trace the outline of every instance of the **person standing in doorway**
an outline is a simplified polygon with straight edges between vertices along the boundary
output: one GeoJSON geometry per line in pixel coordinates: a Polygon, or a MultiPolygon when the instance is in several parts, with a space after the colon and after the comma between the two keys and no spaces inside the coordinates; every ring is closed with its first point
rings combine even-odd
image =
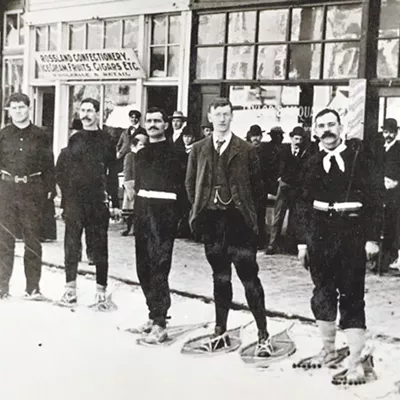
{"type": "Polygon", "coordinates": [[[55,189],[53,154],[50,147],[46,133],[30,122],[29,114],[30,100],[28,96],[22,93],[14,93],[8,99],[6,103],[11,120],[11,124],[0,130],[0,252],[1,256],[0,265],[0,298],[5,300],[9,295],[9,284],[13,269],[14,260],[15,240],[17,231],[20,227],[25,245],[24,264],[26,280],[25,298],[29,300],[44,300],[39,284],[41,276],[42,260],[42,249],[40,241],[44,202],[52,197],[55,189]]]}
{"type": "Polygon", "coordinates": [[[174,146],[180,150],[184,150],[184,146],[183,137],[182,133],[185,128],[185,123],[187,119],[183,114],[183,112],[179,111],[174,111],[173,115],[169,117],[170,123],[171,121],[171,127],[172,129],[170,134],[168,138],[174,145],[174,146]]]}

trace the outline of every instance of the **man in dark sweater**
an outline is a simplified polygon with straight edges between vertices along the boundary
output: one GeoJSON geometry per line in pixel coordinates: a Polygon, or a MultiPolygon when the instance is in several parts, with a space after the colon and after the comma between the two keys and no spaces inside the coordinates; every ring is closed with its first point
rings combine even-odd
{"type": "Polygon", "coordinates": [[[149,311],[149,321],[137,329],[137,333],[148,334],[142,339],[149,344],[157,344],[167,340],[166,322],[168,310],[171,304],[169,284],[168,280],[171,267],[173,247],[179,218],[177,206],[183,187],[183,175],[182,159],[173,144],[166,140],[165,132],[168,126],[168,117],[165,111],[156,107],[147,110],[145,124],[149,139],[149,144],[136,154],[135,177],[135,188],[136,196],[134,208],[134,221],[137,273],[146,301],[149,311]]]}
{"type": "MultiPolygon", "coordinates": [[[[56,178],[61,190],[64,204],[65,234],[64,242],[66,281],[66,290],[60,301],[66,305],[71,305],[77,302],[76,286],[77,270],[80,257],[82,231],[89,235],[91,252],[96,269],[96,302],[107,308],[107,299],[106,292],[108,273],[108,238],[109,214],[107,186],[107,176],[113,168],[115,161],[115,150],[110,137],[104,132],[98,128],[98,120],[99,102],[91,98],[87,98],[81,101],[80,113],[83,129],[75,133],[70,139],[68,145],[59,156],[56,167],[56,178]]],[[[113,203],[113,213],[117,213],[118,203],[113,203]]]]}
{"type": "Polygon", "coordinates": [[[296,126],[290,134],[291,139],[291,143],[283,145],[277,157],[277,161],[279,164],[278,188],[274,213],[274,217],[269,244],[265,254],[272,254],[276,251],[278,240],[280,236],[284,220],[287,210],[289,210],[289,218],[287,232],[288,242],[290,244],[291,234],[296,223],[295,214],[295,204],[298,192],[299,183],[299,179],[302,167],[310,154],[308,148],[305,146],[306,134],[302,127],[296,126]]]}
{"type": "Polygon", "coordinates": [[[333,377],[332,384],[365,384],[365,375],[372,367],[368,358],[362,360],[361,355],[365,345],[365,304],[364,299],[366,258],[376,255],[378,251],[379,226],[380,186],[374,179],[360,142],[354,141],[344,142],[341,138],[342,129],[339,115],[335,110],[324,109],[315,116],[316,131],[320,139],[320,151],[310,158],[304,170],[298,217],[299,239],[298,256],[304,267],[310,271],[314,286],[311,305],[322,339],[323,348],[319,354],[300,361],[297,366],[304,368],[312,368],[337,365],[343,358],[343,354],[338,353],[335,346],[337,313],[340,309],[340,327],[344,330],[350,351],[347,370],[341,372],[333,377]]]}

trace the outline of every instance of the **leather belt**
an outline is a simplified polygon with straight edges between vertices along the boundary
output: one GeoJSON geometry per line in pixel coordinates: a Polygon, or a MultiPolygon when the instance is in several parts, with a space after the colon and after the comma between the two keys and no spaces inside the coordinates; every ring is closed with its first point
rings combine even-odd
{"type": "Polygon", "coordinates": [[[313,206],[314,210],[325,212],[331,215],[338,213],[345,213],[348,215],[354,213],[354,216],[358,216],[357,212],[358,212],[362,209],[363,205],[361,202],[339,202],[331,203],[315,200],[314,199],[313,206]]]}
{"type": "Polygon", "coordinates": [[[172,192],[157,191],[140,189],[138,192],[137,196],[145,198],[161,199],[172,200],[177,200],[177,194],[172,192]]]}
{"type": "Polygon", "coordinates": [[[19,183],[25,183],[25,184],[32,180],[32,178],[38,177],[41,176],[42,172],[38,172],[31,174],[23,176],[14,175],[16,176],[14,176],[7,172],[8,171],[1,170],[0,172],[1,180],[10,182],[19,183]]]}

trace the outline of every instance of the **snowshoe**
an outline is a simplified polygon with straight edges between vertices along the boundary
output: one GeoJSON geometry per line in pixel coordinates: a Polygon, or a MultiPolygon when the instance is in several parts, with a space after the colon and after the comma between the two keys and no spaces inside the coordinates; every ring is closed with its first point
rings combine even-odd
{"type": "Polygon", "coordinates": [[[336,369],[343,360],[350,354],[349,347],[347,346],[336,350],[336,353],[327,353],[324,349],[319,353],[317,355],[305,358],[297,362],[292,365],[293,368],[301,368],[306,370],[311,369],[317,369],[323,367],[327,367],[332,369],[336,369]]]}
{"type": "Polygon", "coordinates": [[[227,331],[220,335],[216,336],[214,333],[200,336],[189,340],[185,343],[181,350],[181,353],[195,355],[213,355],[230,353],[237,350],[241,345],[241,334],[242,330],[255,321],[251,321],[244,325],[227,331]]]}
{"type": "Polygon", "coordinates": [[[273,363],[289,357],[296,352],[296,347],[294,342],[289,335],[289,331],[293,325],[290,326],[290,327],[275,335],[270,336],[265,343],[259,343],[259,341],[255,341],[243,347],[240,351],[241,359],[246,363],[251,364],[259,368],[268,368],[273,363]]]}
{"type": "Polygon", "coordinates": [[[105,294],[101,293],[97,293],[96,296],[96,301],[95,303],[88,306],[90,308],[96,311],[105,312],[117,311],[118,307],[112,300],[112,293],[107,296],[105,294]]]}
{"type": "MultiPolygon", "coordinates": [[[[141,337],[137,339],[137,344],[142,345],[155,347],[153,346],[169,346],[175,343],[179,339],[186,334],[192,331],[203,328],[206,328],[213,323],[211,322],[203,322],[205,323],[189,324],[180,325],[172,326],[167,326],[166,331],[167,337],[162,342],[150,343],[146,340],[146,334],[144,333],[141,337]]],[[[130,330],[127,330],[129,333],[135,333],[130,330]]]]}
{"type": "Polygon", "coordinates": [[[145,334],[150,333],[151,330],[153,325],[153,321],[152,320],[148,320],[143,324],[138,327],[134,328],[127,328],[125,331],[129,333],[136,334],[145,334]]]}

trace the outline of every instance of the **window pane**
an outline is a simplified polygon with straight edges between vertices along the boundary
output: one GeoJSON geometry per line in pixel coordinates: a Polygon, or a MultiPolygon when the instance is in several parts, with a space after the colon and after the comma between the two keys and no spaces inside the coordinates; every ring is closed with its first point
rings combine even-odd
{"type": "Polygon", "coordinates": [[[124,21],[123,42],[123,48],[130,48],[137,49],[138,45],[138,39],[139,25],[138,18],[133,18],[125,20],[124,21]]]}
{"type": "Polygon", "coordinates": [[[136,85],[116,84],[105,85],[104,90],[104,101],[103,122],[107,127],[120,128],[129,128],[130,123],[128,114],[130,110],[137,108],[136,99],[136,85]]]}
{"type": "Polygon", "coordinates": [[[176,77],[178,76],[179,68],[179,46],[169,46],[168,49],[168,71],[167,75],[170,77],[176,77]]]}
{"type": "Polygon", "coordinates": [[[197,48],[197,56],[196,75],[197,79],[222,79],[223,75],[223,47],[215,47],[211,48],[197,48]]]}
{"type": "Polygon", "coordinates": [[[51,26],[50,24],[49,33],[50,37],[49,38],[49,49],[50,51],[54,51],[57,50],[58,32],[57,25],[53,24],[51,26]]]}
{"type": "Polygon", "coordinates": [[[303,8],[297,8],[293,9],[292,20],[291,41],[307,40],[318,40],[322,38],[323,22],[323,11],[322,7],[307,7],[303,8]]]}
{"type": "Polygon", "coordinates": [[[19,44],[18,20],[18,14],[9,14],[7,15],[6,16],[6,31],[5,46],[13,47],[17,47],[19,44]]]}
{"type": "Polygon", "coordinates": [[[344,6],[334,6],[328,8],[327,16],[326,39],[359,39],[361,35],[361,5],[348,5],[344,6]]]}
{"type": "Polygon", "coordinates": [[[289,79],[319,79],[319,74],[321,62],[321,44],[303,44],[301,45],[290,45],[290,56],[289,79]]]}
{"type": "Polygon", "coordinates": [[[169,19],[169,28],[168,39],[168,43],[172,44],[176,44],[180,43],[181,29],[181,19],[180,15],[178,16],[170,16],[169,19]]]}
{"type": "Polygon", "coordinates": [[[286,38],[287,25],[288,17],[288,10],[268,10],[260,12],[260,22],[259,41],[261,42],[284,41],[286,38]]]}
{"type": "Polygon", "coordinates": [[[19,14],[20,21],[19,38],[19,45],[23,45],[24,43],[24,19],[23,14],[19,14]]]}
{"type": "Polygon", "coordinates": [[[333,43],[325,45],[325,52],[324,69],[323,78],[353,78],[357,77],[359,61],[359,47],[358,43],[333,43]]]}
{"type": "Polygon", "coordinates": [[[284,79],[286,74],[286,61],[287,45],[271,45],[269,46],[259,46],[258,51],[257,79],[284,79]]]}
{"type": "Polygon", "coordinates": [[[198,44],[220,44],[224,43],[225,39],[225,14],[214,14],[210,15],[199,15],[198,40],[198,44]]]}
{"type": "Polygon", "coordinates": [[[227,63],[227,70],[226,75],[227,79],[253,79],[254,46],[233,46],[228,48],[227,63]]]}
{"type": "Polygon", "coordinates": [[[255,43],[255,36],[256,14],[255,12],[238,12],[229,14],[228,33],[228,43],[255,43]]]}
{"type": "Polygon", "coordinates": [[[88,22],[87,43],[87,49],[102,49],[103,47],[103,23],[101,22],[90,22],[89,24],[88,22]]]}
{"type": "Polygon", "coordinates": [[[388,2],[386,1],[382,3],[381,7],[380,18],[379,37],[391,37],[400,35],[400,2],[396,1],[392,1],[388,2]]]}
{"type": "Polygon", "coordinates": [[[151,76],[154,77],[164,77],[166,76],[165,65],[165,48],[163,47],[154,47],[152,48],[151,49],[151,76]]]}
{"type": "Polygon", "coordinates": [[[120,48],[121,46],[121,39],[122,23],[121,19],[116,21],[106,21],[105,24],[105,48],[120,48]]]}
{"type": "Polygon", "coordinates": [[[152,18],[152,27],[151,44],[165,44],[166,38],[166,23],[167,17],[165,16],[157,16],[152,18]]]}
{"type": "Polygon", "coordinates": [[[11,59],[5,59],[4,62],[5,71],[4,90],[4,100],[12,93],[17,92],[22,92],[23,80],[23,59],[15,58],[11,59]]]}
{"type": "Polygon", "coordinates": [[[90,97],[100,101],[101,94],[100,88],[102,87],[99,85],[76,85],[70,87],[69,106],[69,121],[75,118],[79,118],[79,112],[81,101],[85,98],[90,97]]]}
{"type": "Polygon", "coordinates": [[[394,39],[390,40],[378,40],[378,51],[377,70],[377,74],[378,78],[389,78],[398,76],[399,49],[399,39],[394,39]]]}
{"type": "Polygon", "coordinates": [[[36,27],[35,31],[36,33],[35,38],[36,36],[36,51],[47,51],[48,49],[47,34],[48,26],[39,26],[41,27],[36,27]]]}
{"type": "Polygon", "coordinates": [[[84,39],[85,37],[85,24],[75,24],[69,26],[69,49],[74,50],[83,50],[85,47],[84,39]]]}

